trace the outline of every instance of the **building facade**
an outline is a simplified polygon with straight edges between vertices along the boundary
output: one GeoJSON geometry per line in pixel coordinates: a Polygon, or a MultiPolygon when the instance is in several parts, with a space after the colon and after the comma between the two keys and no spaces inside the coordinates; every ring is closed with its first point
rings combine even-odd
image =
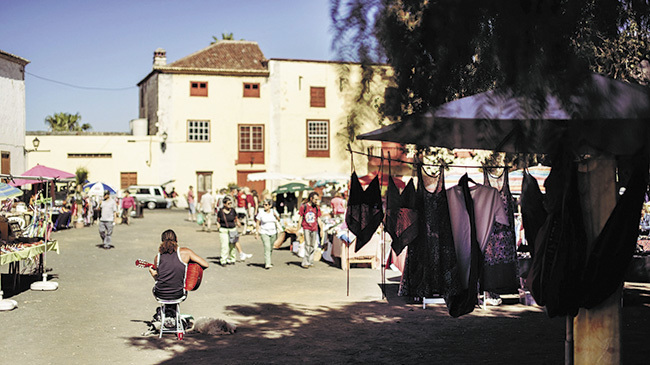
{"type": "Polygon", "coordinates": [[[26,123],[25,100],[25,67],[30,61],[0,50],[0,165],[0,174],[20,174],[26,170],[25,149],[25,127],[26,123]]]}
{"type": "MultiPolygon", "coordinates": [[[[91,181],[102,181],[121,189],[133,183],[158,185],[171,180],[179,193],[185,192],[190,184],[200,193],[235,184],[257,190],[272,189],[284,181],[247,181],[248,174],[259,172],[277,172],[302,176],[319,172],[337,174],[350,173],[350,155],[346,150],[347,140],[344,136],[349,111],[356,99],[355,88],[360,82],[361,69],[359,64],[335,62],[277,59],[266,60],[255,41],[220,41],[168,65],[165,50],[155,50],[152,70],[139,83],[139,119],[131,121],[131,134],[92,133],[58,134],[35,132],[27,132],[26,141],[38,136],[43,147],[58,152],[30,154],[30,166],[39,163],[73,172],[79,167],[87,167],[91,181]]],[[[380,77],[371,83],[378,96],[382,96],[387,81],[380,77]]],[[[375,110],[368,121],[366,130],[376,129],[379,115],[375,110]]],[[[366,166],[359,157],[359,171],[364,173],[366,166]]]]}

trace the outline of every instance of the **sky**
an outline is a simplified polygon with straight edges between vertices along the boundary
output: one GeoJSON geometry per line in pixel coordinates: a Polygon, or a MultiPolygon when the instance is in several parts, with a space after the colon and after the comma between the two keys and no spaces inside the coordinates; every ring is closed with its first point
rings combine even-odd
{"type": "Polygon", "coordinates": [[[332,39],[329,0],[176,0],[0,0],[0,49],[31,61],[26,67],[26,131],[46,131],[45,117],[60,112],[82,115],[81,123],[89,123],[95,132],[129,132],[129,121],[138,118],[138,83],[152,70],[153,52],[158,47],[165,48],[168,64],[208,46],[214,36],[221,38],[222,33],[233,33],[235,40],[256,41],[267,59],[282,58],[317,60],[336,60],[331,47],[332,39]]]}

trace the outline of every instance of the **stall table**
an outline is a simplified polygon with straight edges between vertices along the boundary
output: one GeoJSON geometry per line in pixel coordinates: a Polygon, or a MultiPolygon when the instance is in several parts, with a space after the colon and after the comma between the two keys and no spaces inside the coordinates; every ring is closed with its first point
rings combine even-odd
{"type": "Polygon", "coordinates": [[[351,264],[364,263],[370,263],[372,269],[379,269],[381,266],[381,244],[382,240],[380,234],[374,234],[370,241],[365,244],[358,252],[355,252],[356,248],[356,238],[354,238],[350,244],[346,245],[345,241],[336,236],[334,236],[331,256],[340,258],[341,264],[341,268],[344,270],[348,270],[351,264]]]}

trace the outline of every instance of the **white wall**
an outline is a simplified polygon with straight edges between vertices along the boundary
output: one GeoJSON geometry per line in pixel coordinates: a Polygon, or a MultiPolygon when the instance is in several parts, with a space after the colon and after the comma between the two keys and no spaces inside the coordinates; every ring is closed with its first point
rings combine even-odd
{"type": "MultiPolygon", "coordinates": [[[[18,63],[14,62],[0,56],[0,151],[6,151],[10,152],[11,160],[11,174],[18,175],[25,171],[24,141],[26,117],[25,112],[25,99],[24,66],[18,63]]],[[[31,140],[28,147],[31,147],[31,140]]]]}

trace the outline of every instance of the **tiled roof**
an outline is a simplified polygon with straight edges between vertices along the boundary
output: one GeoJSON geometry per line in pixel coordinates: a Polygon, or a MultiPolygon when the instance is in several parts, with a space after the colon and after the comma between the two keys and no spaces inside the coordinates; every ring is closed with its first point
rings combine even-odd
{"type": "Polygon", "coordinates": [[[222,40],[192,54],[182,58],[168,65],[159,67],[160,69],[170,68],[178,70],[181,69],[189,69],[216,70],[251,72],[268,72],[267,65],[267,61],[264,56],[257,43],[250,41],[232,41],[222,40]]]}

